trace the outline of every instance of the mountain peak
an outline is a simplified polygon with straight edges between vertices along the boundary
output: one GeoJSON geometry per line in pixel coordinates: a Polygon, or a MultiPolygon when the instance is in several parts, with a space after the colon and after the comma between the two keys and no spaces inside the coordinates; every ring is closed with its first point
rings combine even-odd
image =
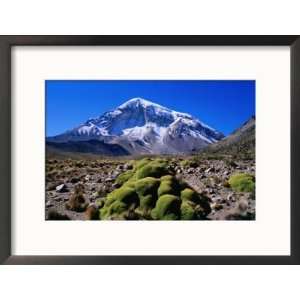
{"type": "Polygon", "coordinates": [[[88,141],[94,139],[114,144],[118,144],[123,147],[129,152],[133,154],[137,154],[150,153],[154,154],[165,153],[188,153],[195,149],[200,149],[223,138],[223,134],[211,128],[197,119],[186,113],[178,112],[140,97],[136,97],[129,100],[119,106],[114,110],[107,112],[100,116],[94,119],[90,119],[86,122],[75,128],[62,134],[52,138],[48,141],[88,141]]]}
{"type": "Polygon", "coordinates": [[[142,98],[140,97],[135,97],[137,98],[133,98],[127,101],[118,107],[118,109],[123,109],[128,107],[132,108],[130,107],[136,108],[134,107],[142,106],[145,108],[149,106],[152,106],[162,108],[168,110],[168,109],[158,104],[142,98]]]}

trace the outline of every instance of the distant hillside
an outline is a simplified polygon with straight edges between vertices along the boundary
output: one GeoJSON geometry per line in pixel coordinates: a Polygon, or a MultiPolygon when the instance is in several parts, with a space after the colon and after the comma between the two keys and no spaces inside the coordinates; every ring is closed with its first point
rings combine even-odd
{"type": "Polygon", "coordinates": [[[255,117],[253,116],[246,122],[240,127],[231,134],[222,140],[205,148],[204,153],[208,153],[225,154],[232,155],[244,158],[248,158],[253,159],[255,156],[255,117]]]}
{"type": "Polygon", "coordinates": [[[46,146],[47,152],[59,154],[60,152],[63,156],[64,153],[79,153],[83,154],[86,153],[99,155],[112,156],[122,156],[127,155],[130,153],[119,145],[113,144],[108,144],[104,142],[95,140],[90,140],[88,141],[71,141],[58,143],[47,141],[46,146]]]}

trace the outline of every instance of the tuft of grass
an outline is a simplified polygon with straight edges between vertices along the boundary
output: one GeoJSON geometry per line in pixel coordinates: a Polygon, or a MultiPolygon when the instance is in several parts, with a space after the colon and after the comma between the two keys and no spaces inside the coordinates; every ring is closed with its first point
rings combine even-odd
{"type": "Polygon", "coordinates": [[[231,176],[228,182],[231,188],[236,191],[239,192],[245,192],[254,193],[255,191],[255,185],[254,176],[251,175],[246,173],[238,173],[231,176]]]}
{"type": "Polygon", "coordinates": [[[98,211],[96,207],[97,206],[91,205],[90,206],[89,205],[85,211],[85,219],[88,220],[99,220],[99,216],[98,211]]]}
{"type": "Polygon", "coordinates": [[[66,209],[72,210],[78,212],[84,212],[88,204],[86,203],[85,198],[83,195],[84,191],[84,186],[81,184],[77,184],[74,189],[74,191],[67,203],[65,204],[66,209]]]}
{"type": "Polygon", "coordinates": [[[194,157],[195,158],[187,159],[184,160],[180,162],[182,163],[180,163],[182,167],[191,168],[195,168],[199,166],[199,161],[198,159],[194,157]]]}

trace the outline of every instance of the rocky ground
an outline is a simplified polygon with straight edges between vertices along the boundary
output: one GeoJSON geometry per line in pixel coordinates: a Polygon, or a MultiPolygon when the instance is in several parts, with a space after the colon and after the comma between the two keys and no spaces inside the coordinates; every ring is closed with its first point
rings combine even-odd
{"type": "MultiPolygon", "coordinates": [[[[46,219],[58,219],[85,220],[87,215],[85,211],[88,206],[95,206],[97,199],[105,197],[110,192],[119,187],[115,180],[119,175],[132,168],[132,161],[120,159],[47,159],[46,166],[46,198],[45,202],[46,212],[46,219]],[[81,211],[77,211],[67,208],[75,188],[81,186],[84,204],[81,211]]],[[[238,192],[232,189],[228,181],[233,174],[240,173],[246,173],[255,176],[255,164],[253,160],[241,160],[229,158],[218,159],[170,157],[168,169],[178,178],[188,183],[189,186],[199,193],[204,194],[210,199],[211,212],[207,217],[208,220],[248,220],[255,219],[255,193],[238,192]]]]}

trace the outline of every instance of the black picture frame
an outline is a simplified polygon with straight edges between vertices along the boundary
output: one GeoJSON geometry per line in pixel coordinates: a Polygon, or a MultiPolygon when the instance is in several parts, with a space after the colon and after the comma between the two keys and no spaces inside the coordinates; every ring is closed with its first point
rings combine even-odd
{"type": "Polygon", "coordinates": [[[300,129],[300,76],[300,36],[294,36],[0,36],[0,162],[0,263],[5,264],[74,264],[78,265],[87,264],[135,265],[139,264],[150,265],[154,264],[175,265],[219,264],[221,265],[236,264],[292,265],[300,263],[300,210],[299,188],[300,172],[300,139],[299,135],[300,129]],[[11,50],[13,46],[27,46],[25,45],[46,46],[94,46],[170,46],[289,46],[291,51],[291,154],[291,255],[287,256],[18,256],[12,255],[11,248],[11,173],[12,162],[11,157],[11,130],[13,125],[11,117],[11,50]]]}

